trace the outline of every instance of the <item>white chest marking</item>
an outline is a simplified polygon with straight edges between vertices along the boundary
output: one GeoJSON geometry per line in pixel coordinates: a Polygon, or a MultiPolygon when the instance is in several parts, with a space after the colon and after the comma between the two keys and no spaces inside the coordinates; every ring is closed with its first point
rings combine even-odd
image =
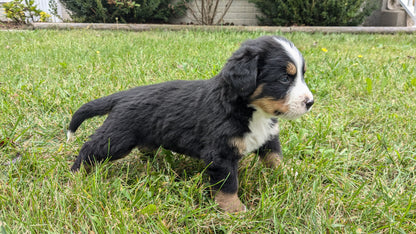
{"type": "Polygon", "coordinates": [[[278,124],[277,121],[273,120],[271,115],[258,108],[257,107],[255,112],[254,110],[251,121],[249,123],[249,127],[250,131],[244,135],[243,139],[245,146],[245,153],[250,153],[264,145],[264,144],[274,136],[276,136],[279,132],[278,124]]]}

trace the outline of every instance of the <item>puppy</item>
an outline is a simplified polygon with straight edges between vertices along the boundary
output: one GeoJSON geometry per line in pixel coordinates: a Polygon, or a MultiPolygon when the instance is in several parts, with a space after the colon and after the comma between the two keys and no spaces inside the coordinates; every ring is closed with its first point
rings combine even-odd
{"type": "Polygon", "coordinates": [[[247,210],[237,195],[238,187],[238,161],[249,152],[257,152],[266,165],[273,168],[277,167],[281,160],[282,154],[279,138],[278,118],[295,119],[308,112],[314,103],[313,97],[304,80],[305,66],[304,58],[295,46],[285,38],[274,36],[264,36],[257,39],[246,41],[229,59],[218,75],[208,80],[198,81],[174,81],[138,87],[94,100],[83,105],[75,112],[69,125],[68,140],[85,119],[100,115],[109,114],[105,121],[82,147],[71,169],[74,172],[79,170],[81,164],[92,164],[106,159],[115,160],[124,157],[135,147],[151,149],[156,149],[161,146],[166,149],[203,160],[207,166],[207,172],[216,191],[215,200],[224,211],[232,213],[247,210]]]}

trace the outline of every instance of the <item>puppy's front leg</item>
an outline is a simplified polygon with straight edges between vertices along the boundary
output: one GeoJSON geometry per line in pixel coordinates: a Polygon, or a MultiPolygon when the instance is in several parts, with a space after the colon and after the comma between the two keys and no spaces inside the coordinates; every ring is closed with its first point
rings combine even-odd
{"type": "Polygon", "coordinates": [[[238,197],[238,170],[238,160],[215,159],[215,160],[210,162],[207,171],[211,178],[211,183],[215,186],[213,186],[216,191],[214,192],[215,196],[215,200],[219,207],[223,210],[228,213],[233,213],[247,211],[245,206],[238,197]]]}
{"type": "Polygon", "coordinates": [[[265,165],[266,166],[270,168],[277,168],[280,164],[282,160],[282,154],[281,147],[278,134],[274,137],[263,145],[259,150],[259,155],[265,165]]]}

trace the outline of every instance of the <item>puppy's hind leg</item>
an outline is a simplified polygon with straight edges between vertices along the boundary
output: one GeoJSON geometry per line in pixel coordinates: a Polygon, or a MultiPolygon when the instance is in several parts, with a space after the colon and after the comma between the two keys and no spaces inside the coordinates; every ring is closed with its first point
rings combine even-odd
{"type": "MultiPolygon", "coordinates": [[[[85,162],[89,162],[86,164],[91,165],[90,160],[91,157],[89,156],[93,154],[93,150],[91,146],[94,145],[89,141],[87,141],[82,147],[74,163],[71,168],[71,171],[74,172],[78,171],[83,163],[85,162]],[[87,159],[88,157],[88,161],[87,159]]],[[[85,169],[87,169],[87,171],[89,171],[89,167],[85,169]]],[[[86,166],[85,163],[84,166],[86,166]]]]}
{"type": "Polygon", "coordinates": [[[129,154],[132,149],[137,145],[134,137],[125,132],[112,132],[100,131],[103,129],[99,128],[96,133],[92,135],[90,140],[85,143],[82,147],[76,160],[71,168],[71,171],[75,172],[79,170],[82,164],[92,165],[97,162],[101,162],[107,160],[105,159],[114,160],[119,159],[129,154]]]}

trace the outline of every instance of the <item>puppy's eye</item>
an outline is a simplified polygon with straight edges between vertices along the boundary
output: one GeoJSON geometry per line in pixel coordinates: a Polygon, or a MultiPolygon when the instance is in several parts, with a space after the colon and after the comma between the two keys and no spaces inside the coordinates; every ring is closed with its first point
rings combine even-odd
{"type": "Polygon", "coordinates": [[[281,82],[284,84],[286,84],[290,83],[290,77],[286,75],[281,78],[281,82]]]}

